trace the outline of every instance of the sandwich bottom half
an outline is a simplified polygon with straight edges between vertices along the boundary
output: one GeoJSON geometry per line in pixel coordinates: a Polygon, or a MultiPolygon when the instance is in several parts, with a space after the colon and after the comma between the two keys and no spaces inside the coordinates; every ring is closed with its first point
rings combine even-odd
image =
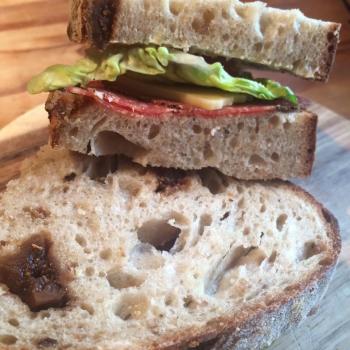
{"type": "Polygon", "coordinates": [[[51,141],[52,145],[66,148],[83,153],[97,155],[124,154],[138,164],[190,170],[211,167],[220,170],[223,174],[246,180],[261,180],[284,179],[310,176],[314,159],[316,139],[317,115],[304,109],[282,109],[275,105],[258,104],[252,105],[239,105],[212,111],[168,101],[155,101],[147,102],[128,97],[115,92],[108,92],[91,89],[73,88],[69,90],[56,91],[50,95],[45,107],[49,111],[51,141]]]}

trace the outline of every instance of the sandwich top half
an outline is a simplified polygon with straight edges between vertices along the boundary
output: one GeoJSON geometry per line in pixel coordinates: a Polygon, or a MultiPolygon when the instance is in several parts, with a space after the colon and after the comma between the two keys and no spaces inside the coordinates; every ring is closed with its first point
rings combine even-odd
{"type": "Polygon", "coordinates": [[[71,40],[91,46],[85,57],[69,66],[60,64],[50,67],[30,82],[28,88],[30,92],[36,93],[74,86],[86,86],[93,81],[117,81],[120,76],[132,73],[134,77],[147,79],[162,84],[181,84],[214,88],[226,98],[223,104],[242,103],[253,100],[269,101],[280,99],[286,100],[293,105],[297,105],[297,98],[290,89],[266,78],[254,78],[248,71],[250,67],[287,71],[304,78],[319,80],[326,80],[330,72],[339,37],[339,25],[307,18],[298,10],[287,11],[266,7],[264,3],[258,2],[245,4],[234,0],[197,0],[189,2],[182,0],[151,1],[109,0],[100,1],[74,0],[71,4],[70,20],[68,31],[71,40]]]}
{"type": "MultiPolygon", "coordinates": [[[[262,140],[257,140],[254,148],[267,148],[271,154],[261,155],[253,150],[243,162],[248,165],[251,157],[258,162],[258,168],[262,166],[266,157],[275,162],[281,158],[283,171],[253,169],[255,176],[238,176],[242,178],[285,178],[308,175],[311,170],[314,149],[316,123],[314,115],[305,115],[303,105],[291,89],[269,78],[269,70],[277,70],[290,73],[303,78],[324,81],[328,78],[334,60],[341,25],[307,18],[298,10],[281,10],[268,7],[262,2],[243,3],[237,0],[72,0],[68,33],[71,40],[86,45],[85,56],[70,65],[57,64],[48,68],[28,82],[28,90],[32,93],[51,92],[47,106],[51,120],[51,136],[54,143],[85,153],[91,152],[95,136],[93,132],[109,131],[118,132],[123,138],[148,150],[157,149],[154,155],[138,160],[141,164],[146,164],[189,169],[213,166],[223,170],[222,163],[226,163],[227,154],[218,162],[214,159],[200,159],[191,153],[195,146],[191,135],[180,136],[182,129],[180,125],[173,125],[166,118],[192,117],[201,121],[193,126],[196,130],[208,128],[201,124],[204,117],[220,117],[221,121],[211,127],[211,131],[220,129],[224,117],[241,116],[258,117],[262,115],[278,118],[274,113],[281,112],[287,128],[291,125],[290,135],[279,134],[283,139],[275,142],[266,137],[262,140]],[[130,134],[136,135],[140,126],[135,117],[150,119],[148,134],[154,136],[154,127],[159,128],[151,119],[160,116],[173,131],[160,136],[160,144],[148,143],[155,138],[150,136],[146,144],[142,143],[142,135],[136,141],[131,139],[130,134]],[[83,109],[82,105],[91,109],[84,108],[85,125],[73,125],[73,120],[81,120],[82,113],[72,118],[72,113],[83,109]],[[127,120],[129,135],[115,127],[127,120]],[[175,148],[179,142],[189,144],[189,150],[175,148]],[[287,149],[272,149],[271,143],[277,145],[285,144],[287,149]],[[174,158],[173,153],[182,154],[182,160],[168,161],[174,158]],[[168,139],[169,152],[159,154],[159,149],[166,149],[168,139]],[[101,123],[107,119],[108,127],[101,129],[101,123]],[[134,129],[127,117],[131,117],[136,124],[134,129]],[[106,116],[105,108],[110,108],[110,114],[106,116]],[[65,97],[75,95],[75,100],[65,97]],[[96,104],[91,108],[92,99],[96,104]],[[62,104],[65,110],[62,117],[62,104]],[[122,116],[123,121],[116,122],[122,116]],[[88,123],[92,128],[86,129],[88,123]]],[[[199,148],[211,158],[219,146],[204,138],[195,143],[204,143],[199,148]]],[[[230,139],[221,146],[226,149],[221,153],[233,153],[224,145],[238,143],[230,139]]],[[[224,174],[237,176],[237,171],[230,169],[224,174]]],[[[244,164],[235,164],[236,168],[245,168],[244,164]]],[[[225,129],[227,135],[232,136],[232,130],[225,129]]],[[[249,127],[260,128],[257,122],[249,127]]],[[[242,123],[236,121],[238,132],[242,123]]],[[[249,144],[246,139],[242,144],[249,144]]]]}

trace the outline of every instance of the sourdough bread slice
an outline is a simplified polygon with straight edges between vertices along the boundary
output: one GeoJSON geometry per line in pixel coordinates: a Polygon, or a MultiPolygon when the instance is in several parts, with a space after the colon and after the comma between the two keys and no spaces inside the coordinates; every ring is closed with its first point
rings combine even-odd
{"type": "Polygon", "coordinates": [[[332,67],[339,38],[340,24],[316,20],[305,17],[299,10],[282,10],[268,7],[262,2],[243,3],[236,0],[164,0],[160,1],[144,0],[72,0],[70,20],[68,31],[71,40],[103,48],[110,43],[131,44],[147,44],[163,45],[209,56],[219,56],[229,59],[233,58],[265,66],[271,69],[287,71],[301,77],[319,80],[326,80],[332,67]]]}
{"type": "Polygon", "coordinates": [[[83,153],[101,155],[117,153],[127,155],[139,164],[186,169],[199,169],[207,167],[214,167],[227,175],[246,180],[251,179],[267,180],[272,179],[286,179],[294,177],[304,177],[310,175],[314,159],[316,135],[317,116],[310,112],[302,111],[283,112],[279,111],[221,116],[217,117],[204,117],[194,112],[180,116],[176,113],[165,113],[160,116],[137,114],[132,111],[116,110],[85,96],[80,96],[66,92],[57,91],[50,95],[46,105],[50,118],[51,143],[55,146],[59,146],[83,153]]]}
{"type": "Polygon", "coordinates": [[[9,183],[0,201],[0,348],[9,350],[47,348],[61,349],[154,350],[197,348],[202,349],[261,349],[291,327],[298,325],[319,301],[325,291],[338,257],[340,244],[337,224],[333,216],[310,196],[295,186],[281,182],[261,183],[236,181],[209,169],[199,172],[167,171],[163,169],[146,169],[121,159],[88,159],[83,156],[45,148],[32,160],[27,162],[20,178],[9,183]],[[55,299],[55,293],[65,297],[60,307],[44,309],[42,302],[55,299]],[[22,287],[20,297],[12,292],[17,286],[22,287]],[[115,171],[106,176],[108,169],[115,171]]]}

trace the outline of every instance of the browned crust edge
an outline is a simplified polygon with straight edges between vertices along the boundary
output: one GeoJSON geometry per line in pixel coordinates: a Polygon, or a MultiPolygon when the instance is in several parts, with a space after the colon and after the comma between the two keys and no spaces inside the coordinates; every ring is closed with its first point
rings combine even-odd
{"type": "Polygon", "coordinates": [[[305,149],[305,162],[304,173],[299,176],[301,177],[306,177],[311,175],[315,159],[316,146],[317,140],[317,131],[318,117],[316,114],[309,111],[306,111],[310,118],[307,120],[306,125],[306,132],[307,146],[305,149]]]}
{"type": "Polygon", "coordinates": [[[341,24],[337,23],[331,23],[330,28],[327,35],[327,45],[325,48],[325,53],[321,62],[320,66],[321,68],[319,74],[315,78],[315,80],[326,82],[328,81],[330,74],[335,62],[336,53],[339,41],[340,41],[340,34],[341,24]]]}
{"type": "Polygon", "coordinates": [[[150,350],[177,350],[189,348],[194,348],[198,350],[245,350],[260,349],[265,346],[269,345],[283,333],[295,326],[299,325],[314,308],[326,291],[337,263],[341,248],[341,241],[338,222],[333,215],[307,192],[292,183],[280,181],[270,181],[273,185],[290,190],[316,207],[327,228],[327,232],[332,244],[329,256],[323,260],[323,264],[309,277],[294,285],[290,286],[279,295],[271,300],[267,306],[254,305],[239,316],[217,318],[201,329],[194,329],[174,334],[169,340],[169,337],[164,338],[146,348],[150,350]]]}
{"type": "Polygon", "coordinates": [[[119,1],[115,0],[92,0],[88,9],[86,8],[82,11],[87,15],[84,19],[82,32],[88,33],[84,37],[90,41],[97,49],[104,49],[109,43],[112,32],[112,30],[118,9],[119,5],[119,1]]]}

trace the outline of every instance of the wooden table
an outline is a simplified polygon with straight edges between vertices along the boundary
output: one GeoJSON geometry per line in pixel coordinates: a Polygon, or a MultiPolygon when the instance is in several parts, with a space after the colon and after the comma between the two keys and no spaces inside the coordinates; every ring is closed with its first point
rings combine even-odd
{"type": "MultiPolygon", "coordinates": [[[[268,2],[285,6],[300,7],[309,15],[342,22],[343,26],[342,38],[333,75],[328,84],[315,83],[285,76],[281,78],[302,94],[333,109],[336,113],[316,103],[312,103],[312,109],[320,115],[317,158],[313,175],[306,180],[298,182],[331,210],[339,220],[343,241],[343,247],[338,268],[325,299],[318,313],[307,320],[303,326],[279,339],[269,350],[350,350],[350,120],[350,92],[350,29],[349,14],[341,0],[310,0],[306,1],[286,0],[274,0],[268,2]]],[[[44,101],[47,96],[43,95],[30,96],[25,91],[25,86],[30,77],[50,64],[72,62],[79,57],[80,46],[70,44],[65,36],[67,11],[67,0],[44,1],[38,0],[0,0],[0,73],[2,80],[0,91],[0,127],[24,112],[44,101]]],[[[0,132],[0,188],[3,188],[8,180],[18,175],[21,160],[47,139],[43,122],[44,110],[40,107],[25,115],[20,125],[11,123],[0,132]],[[16,137],[19,127],[25,137],[16,137]],[[39,126],[37,131],[31,131],[31,126],[39,126]]]]}

